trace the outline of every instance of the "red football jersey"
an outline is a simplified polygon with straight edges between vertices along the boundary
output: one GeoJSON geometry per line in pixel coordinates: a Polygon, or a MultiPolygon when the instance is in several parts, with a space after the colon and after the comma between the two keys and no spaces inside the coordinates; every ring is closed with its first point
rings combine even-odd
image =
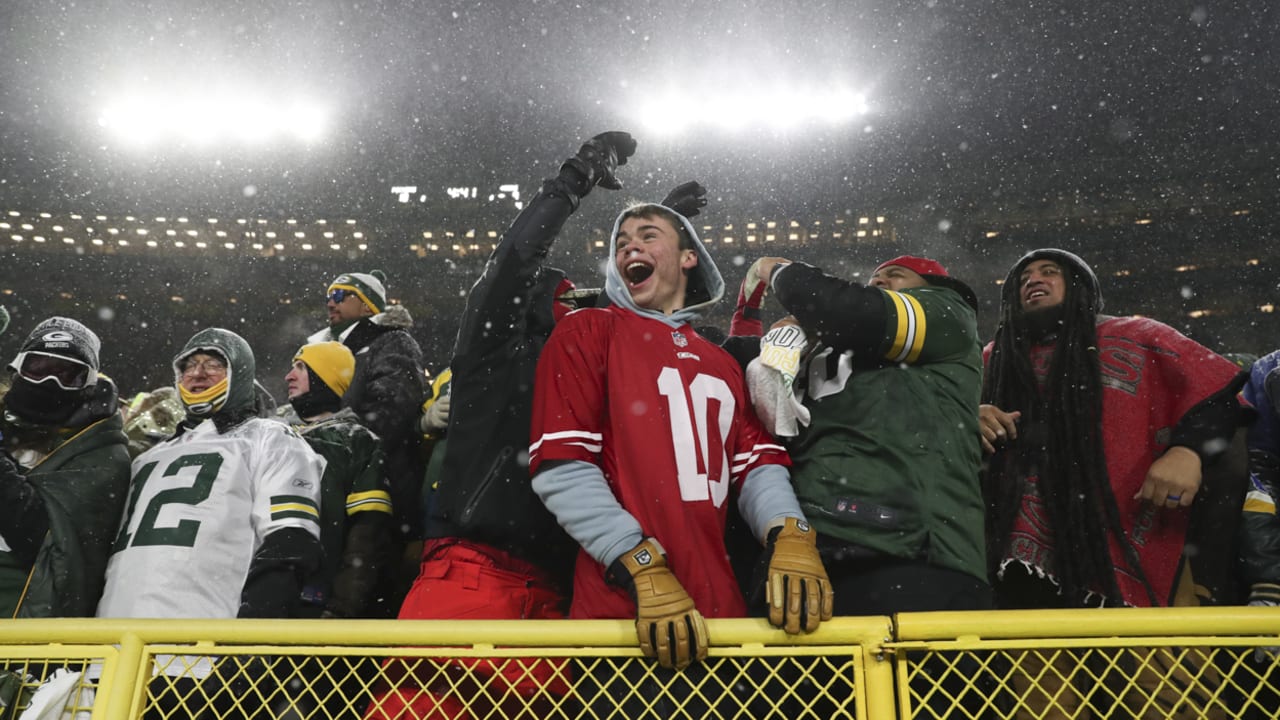
{"type": "MultiPolygon", "coordinates": [[[[659,320],[616,307],[574,311],[558,324],[539,358],[532,418],[531,474],[545,461],[578,460],[599,465],[620,505],[638,521],[645,535],[657,538],[667,552],[667,563],[705,617],[742,617],[746,607],[730,566],[724,542],[727,503],[752,468],[766,464],[791,464],[786,453],[761,426],[749,402],[741,369],[728,353],[696,334],[688,324],[674,330],[659,320]]],[[[626,593],[605,584],[603,567],[582,551],[576,564],[572,618],[632,618],[636,608],[626,593]]]]}

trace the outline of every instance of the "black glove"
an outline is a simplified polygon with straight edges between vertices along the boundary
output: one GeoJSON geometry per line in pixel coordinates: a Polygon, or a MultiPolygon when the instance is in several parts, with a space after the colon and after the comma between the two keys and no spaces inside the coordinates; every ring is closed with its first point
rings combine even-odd
{"type": "Polygon", "coordinates": [[[626,164],[628,158],[635,153],[637,144],[630,134],[622,131],[612,131],[599,134],[583,144],[577,154],[565,161],[561,168],[562,174],[567,168],[580,175],[585,184],[580,195],[585,195],[595,184],[615,191],[623,186],[614,174],[617,167],[626,164]]]}
{"type": "Polygon", "coordinates": [[[701,208],[707,204],[706,195],[706,189],[696,181],[690,181],[682,184],[673,189],[666,197],[661,204],[677,212],[687,218],[691,218],[699,214],[701,208]]]}

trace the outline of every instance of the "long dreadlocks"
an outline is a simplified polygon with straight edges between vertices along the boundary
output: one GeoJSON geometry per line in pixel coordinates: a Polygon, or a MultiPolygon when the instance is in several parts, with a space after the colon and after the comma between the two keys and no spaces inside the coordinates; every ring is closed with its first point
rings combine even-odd
{"type": "Polygon", "coordinates": [[[1091,593],[1101,592],[1109,603],[1117,603],[1121,597],[1109,549],[1109,539],[1114,539],[1154,600],[1154,593],[1142,573],[1137,554],[1125,534],[1107,471],[1102,432],[1102,379],[1098,356],[1096,322],[1103,300],[1090,266],[1073,254],[1052,248],[1030,252],[1014,265],[1002,289],[1001,318],[985,373],[982,401],[1006,410],[1022,410],[1018,439],[992,456],[983,479],[983,493],[987,505],[988,557],[994,573],[1005,554],[1029,477],[1035,476],[1053,537],[1053,572],[1065,598],[1074,605],[1085,605],[1091,593]],[[1020,274],[1027,265],[1040,258],[1054,261],[1062,268],[1066,289],[1061,306],[1042,312],[1061,313],[1055,327],[1046,329],[1021,309],[1020,274]],[[1038,377],[1032,363],[1032,346],[1053,341],[1053,354],[1045,376],[1038,377]]]}

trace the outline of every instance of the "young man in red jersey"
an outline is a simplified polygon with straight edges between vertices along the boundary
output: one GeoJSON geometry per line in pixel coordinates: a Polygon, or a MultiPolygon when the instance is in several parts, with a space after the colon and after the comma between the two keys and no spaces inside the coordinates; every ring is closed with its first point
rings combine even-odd
{"type": "Polygon", "coordinates": [[[582,550],[576,562],[571,618],[634,618],[642,650],[665,668],[683,669],[706,656],[708,639],[704,618],[744,617],[747,609],[729,564],[723,538],[728,497],[736,495],[740,510],[757,537],[772,548],[767,589],[770,622],[792,633],[812,630],[831,615],[830,585],[789,482],[787,456],[762,427],[752,411],[740,369],[729,353],[699,336],[690,324],[723,294],[723,278],[688,220],[663,205],[645,204],[626,209],[614,224],[605,290],[612,306],[572,312],[557,325],[542,353],[535,382],[530,457],[534,489],[582,550]]]}

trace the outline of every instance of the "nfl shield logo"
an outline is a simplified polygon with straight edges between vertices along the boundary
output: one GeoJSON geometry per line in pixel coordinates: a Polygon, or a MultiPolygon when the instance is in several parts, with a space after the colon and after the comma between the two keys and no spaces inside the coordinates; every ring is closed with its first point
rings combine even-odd
{"type": "Polygon", "coordinates": [[[673,331],[672,336],[675,346],[680,348],[687,347],[688,341],[686,337],[679,331],[673,331]]]}

